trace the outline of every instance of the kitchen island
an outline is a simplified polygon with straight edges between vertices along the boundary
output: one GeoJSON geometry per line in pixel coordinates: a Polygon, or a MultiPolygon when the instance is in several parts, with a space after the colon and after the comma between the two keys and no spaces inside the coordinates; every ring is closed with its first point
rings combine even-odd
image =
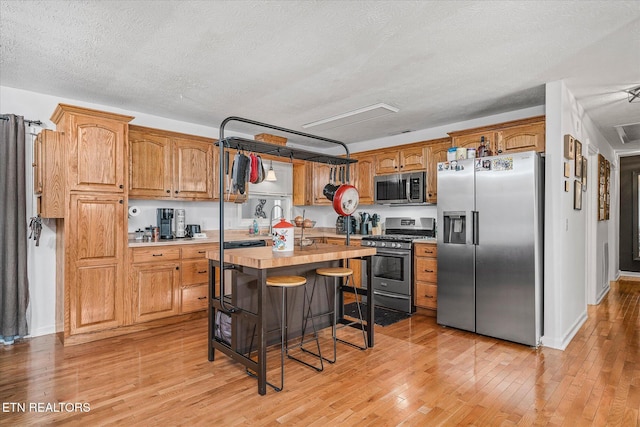
{"type": "MultiPolygon", "coordinates": [[[[367,273],[367,288],[357,288],[355,292],[366,297],[368,302],[373,300],[371,281],[371,258],[376,252],[376,248],[319,244],[301,248],[297,245],[293,252],[279,253],[273,251],[271,247],[262,247],[238,249],[229,249],[224,251],[224,270],[231,273],[231,289],[223,289],[216,293],[215,284],[215,270],[220,268],[220,251],[208,251],[206,255],[210,263],[210,278],[209,331],[208,336],[209,360],[214,361],[215,350],[219,350],[242,364],[255,373],[258,379],[258,392],[262,395],[266,394],[266,355],[269,314],[274,311],[271,305],[275,300],[269,300],[266,282],[267,275],[301,275],[313,280],[316,268],[334,264],[346,259],[365,261],[367,273]],[[239,327],[242,323],[251,325],[248,338],[253,343],[254,329],[257,336],[257,361],[251,358],[251,348],[246,348],[247,336],[243,341],[239,327]],[[229,316],[232,327],[231,337],[225,338],[219,331],[220,313],[229,316]],[[252,287],[254,296],[245,297],[252,287]],[[249,299],[249,304],[243,304],[243,300],[249,299]]],[[[374,346],[374,304],[367,304],[366,319],[367,343],[370,348],[374,346]]],[[[349,290],[341,287],[335,298],[342,298],[342,292],[349,290]]],[[[342,320],[342,312],[338,316],[342,320]]]]}

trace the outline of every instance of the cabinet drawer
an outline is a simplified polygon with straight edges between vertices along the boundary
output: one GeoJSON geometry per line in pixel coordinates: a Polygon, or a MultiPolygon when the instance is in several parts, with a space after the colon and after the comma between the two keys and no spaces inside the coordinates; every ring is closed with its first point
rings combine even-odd
{"type": "Polygon", "coordinates": [[[414,256],[425,257],[437,257],[437,244],[414,244],[414,256]]]}
{"type": "Polygon", "coordinates": [[[181,313],[203,310],[207,309],[208,297],[208,284],[201,284],[199,285],[182,287],[181,292],[181,313]]]}
{"type": "Polygon", "coordinates": [[[206,252],[214,250],[220,246],[216,244],[212,244],[210,245],[186,246],[182,248],[182,258],[184,259],[201,258],[205,258],[206,252]]]}
{"type": "Polygon", "coordinates": [[[208,283],[209,264],[208,260],[205,259],[201,260],[186,260],[182,262],[182,285],[189,285],[203,283],[208,283]]]}
{"type": "Polygon", "coordinates": [[[415,279],[418,281],[424,281],[437,283],[437,259],[427,258],[416,258],[415,263],[415,279]]]}
{"type": "Polygon", "coordinates": [[[158,248],[139,248],[133,249],[133,263],[155,262],[160,261],[180,260],[180,249],[178,248],[156,247],[158,248]]]}
{"type": "Polygon", "coordinates": [[[437,285],[429,283],[416,282],[415,297],[415,305],[426,308],[435,309],[437,308],[437,285]]]}

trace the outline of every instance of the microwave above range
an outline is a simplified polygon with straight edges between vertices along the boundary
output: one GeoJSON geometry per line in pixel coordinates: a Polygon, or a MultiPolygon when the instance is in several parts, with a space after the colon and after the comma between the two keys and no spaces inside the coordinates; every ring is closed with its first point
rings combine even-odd
{"type": "Polygon", "coordinates": [[[426,181],[426,172],[413,172],[411,173],[403,173],[375,176],[374,179],[374,199],[376,204],[426,204],[426,193],[425,189],[426,181]]]}

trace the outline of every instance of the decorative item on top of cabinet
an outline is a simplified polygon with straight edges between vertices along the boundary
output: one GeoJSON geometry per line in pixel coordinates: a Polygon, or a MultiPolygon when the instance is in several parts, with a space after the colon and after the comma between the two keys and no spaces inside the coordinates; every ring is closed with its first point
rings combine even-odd
{"type": "Polygon", "coordinates": [[[214,151],[213,147],[214,139],[183,134],[138,126],[129,125],[129,196],[135,198],[158,199],[212,200],[215,175],[213,169],[214,151]]]}
{"type": "Polygon", "coordinates": [[[545,120],[544,116],[531,117],[531,118],[518,120],[459,131],[448,132],[452,139],[452,146],[456,147],[471,148],[478,148],[482,137],[484,137],[489,150],[494,155],[526,151],[530,151],[545,152],[545,120]]]}
{"type": "Polygon", "coordinates": [[[414,294],[416,299],[414,305],[431,310],[437,310],[437,245],[434,243],[424,243],[414,243],[414,271],[415,285],[414,294]]]}
{"type": "Polygon", "coordinates": [[[425,150],[423,146],[412,146],[404,148],[401,146],[393,149],[379,151],[376,156],[376,174],[385,174],[401,172],[422,170],[426,169],[425,150]]]}

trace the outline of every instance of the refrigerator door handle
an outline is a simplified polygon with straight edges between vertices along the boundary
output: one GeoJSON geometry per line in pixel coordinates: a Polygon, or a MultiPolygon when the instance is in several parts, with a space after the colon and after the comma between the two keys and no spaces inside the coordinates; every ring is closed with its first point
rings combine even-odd
{"type": "Polygon", "coordinates": [[[472,244],[474,245],[478,245],[479,243],[479,212],[477,211],[472,211],[472,244]]]}
{"type": "Polygon", "coordinates": [[[411,203],[411,194],[410,179],[411,178],[407,177],[405,187],[406,185],[406,192],[407,202],[411,203]]]}

